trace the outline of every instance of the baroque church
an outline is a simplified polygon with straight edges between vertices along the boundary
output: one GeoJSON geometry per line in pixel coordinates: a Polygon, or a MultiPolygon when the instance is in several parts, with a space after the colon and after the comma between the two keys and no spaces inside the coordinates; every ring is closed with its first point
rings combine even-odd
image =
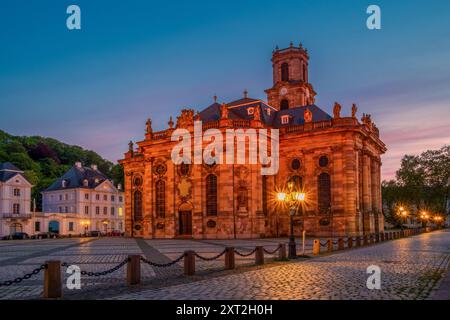
{"type": "Polygon", "coordinates": [[[125,229],[128,236],[151,238],[175,238],[220,239],[274,237],[288,236],[292,222],[295,235],[300,235],[304,229],[307,235],[324,236],[354,236],[384,231],[384,220],[381,211],[381,155],[386,152],[386,148],[370,115],[364,114],[358,120],[356,104],[348,108],[348,112],[341,112],[342,107],[336,102],[331,116],[315,104],[316,93],[308,78],[309,55],[306,49],[292,44],[287,48],[274,50],[272,57],[273,75],[273,86],[266,90],[267,101],[252,98],[245,92],[243,98],[219,105],[215,96],[214,103],[199,112],[189,109],[182,110],[175,124],[171,117],[166,130],[154,132],[149,118],[146,128],[145,139],[137,143],[137,149],[131,141],[128,150],[119,162],[123,165],[125,174],[125,229]],[[261,175],[261,164],[174,164],[170,155],[177,142],[171,140],[172,133],[178,128],[184,128],[193,133],[195,120],[202,120],[203,131],[214,128],[224,132],[228,129],[279,129],[279,169],[276,175],[261,175]],[[305,194],[305,198],[293,213],[276,196],[288,186],[305,194]]]}

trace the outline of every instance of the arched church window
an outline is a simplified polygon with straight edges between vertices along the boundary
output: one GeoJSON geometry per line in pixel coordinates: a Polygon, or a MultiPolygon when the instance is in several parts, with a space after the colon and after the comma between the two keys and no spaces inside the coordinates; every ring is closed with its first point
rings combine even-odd
{"type": "Polygon", "coordinates": [[[280,110],[285,110],[289,109],[289,101],[287,99],[283,99],[282,101],[281,99],[280,106],[280,110]]]}
{"type": "Polygon", "coordinates": [[[212,216],[218,215],[217,214],[217,176],[212,174],[211,174],[206,177],[206,214],[212,216]]]}
{"type": "Polygon", "coordinates": [[[288,63],[283,63],[281,66],[281,81],[289,81],[289,67],[288,63]]]}
{"type": "Polygon", "coordinates": [[[324,213],[322,214],[329,213],[331,206],[331,184],[330,175],[327,173],[321,173],[318,177],[318,205],[319,213],[324,213]]]}
{"type": "Polygon", "coordinates": [[[165,216],[165,182],[162,180],[158,180],[155,185],[156,197],[156,201],[155,205],[156,209],[156,213],[157,217],[162,218],[166,217],[165,216]]]}
{"type": "Polygon", "coordinates": [[[134,209],[133,207],[134,218],[135,222],[137,220],[142,220],[142,193],[139,191],[135,191],[134,194],[133,201],[134,209]]]}

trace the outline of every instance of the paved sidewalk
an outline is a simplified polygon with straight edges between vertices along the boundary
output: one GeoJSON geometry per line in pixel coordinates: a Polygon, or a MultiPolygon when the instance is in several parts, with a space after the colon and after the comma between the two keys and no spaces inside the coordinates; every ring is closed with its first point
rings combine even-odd
{"type": "Polygon", "coordinates": [[[450,231],[440,231],[383,243],[376,245],[346,251],[301,262],[290,263],[280,266],[209,279],[191,283],[183,284],[119,295],[111,299],[176,299],[181,300],[214,299],[234,299],[238,300],[257,299],[329,299],[333,300],[338,299],[346,300],[353,299],[429,299],[431,291],[438,286],[440,278],[449,269],[450,261],[450,231]],[[378,265],[381,269],[381,290],[369,290],[366,285],[368,275],[366,271],[369,265],[378,265]]]}
{"type": "MultiPolygon", "coordinates": [[[[254,267],[254,257],[236,257],[237,271],[223,271],[223,258],[213,261],[196,260],[197,276],[185,278],[182,274],[183,260],[167,270],[141,264],[142,286],[130,288],[125,285],[126,268],[98,278],[82,276],[82,290],[64,290],[64,298],[69,299],[352,299],[428,299],[439,294],[438,284],[445,285],[446,280],[439,280],[448,268],[450,251],[450,231],[440,231],[345,251],[302,261],[271,264],[262,267],[254,267]],[[382,273],[382,290],[369,291],[366,287],[366,267],[372,264],[380,266],[382,273]]],[[[101,238],[97,239],[58,239],[0,242],[0,281],[13,279],[30,271],[47,260],[58,260],[79,266],[83,271],[102,271],[114,267],[131,254],[139,254],[154,262],[163,263],[173,260],[186,250],[193,250],[205,257],[215,256],[228,246],[232,246],[241,252],[250,252],[257,244],[271,251],[281,242],[287,243],[287,239],[221,240],[151,240],[120,238],[101,238]]],[[[1,287],[0,299],[39,299],[42,293],[43,275],[42,271],[39,275],[9,287],[1,287]]],[[[306,254],[311,254],[312,239],[307,239],[306,254]]],[[[297,241],[299,254],[301,251],[300,241],[297,241]]],[[[67,277],[63,267],[63,280],[67,277]]],[[[271,261],[271,255],[266,255],[267,260],[271,261]]]]}

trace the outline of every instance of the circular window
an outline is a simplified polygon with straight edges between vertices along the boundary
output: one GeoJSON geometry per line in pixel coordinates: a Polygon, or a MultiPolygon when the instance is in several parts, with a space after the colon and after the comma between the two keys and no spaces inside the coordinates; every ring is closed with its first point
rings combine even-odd
{"type": "Polygon", "coordinates": [[[322,167],[327,167],[329,162],[328,157],[326,156],[321,156],[319,159],[319,166],[322,167]]]}
{"type": "Polygon", "coordinates": [[[161,175],[165,174],[166,170],[167,170],[166,166],[162,164],[158,165],[157,165],[155,170],[157,174],[161,175]]]}
{"type": "Polygon", "coordinates": [[[291,164],[291,168],[294,170],[296,170],[300,169],[301,165],[301,161],[298,159],[294,159],[291,164]]]}
{"type": "Polygon", "coordinates": [[[134,180],[134,185],[137,187],[142,185],[142,179],[140,177],[136,177],[134,180]]]}
{"type": "Polygon", "coordinates": [[[136,225],[135,224],[134,229],[138,231],[141,230],[141,226],[140,225],[136,225]]]}

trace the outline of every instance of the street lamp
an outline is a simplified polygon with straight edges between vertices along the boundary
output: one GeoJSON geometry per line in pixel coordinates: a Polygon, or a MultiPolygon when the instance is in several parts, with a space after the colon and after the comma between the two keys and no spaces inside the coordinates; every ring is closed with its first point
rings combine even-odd
{"type": "Polygon", "coordinates": [[[400,216],[402,220],[401,229],[402,231],[404,228],[404,224],[406,224],[406,218],[408,217],[408,213],[403,206],[401,206],[398,208],[399,212],[398,210],[398,215],[400,216]]]}
{"type": "Polygon", "coordinates": [[[277,200],[285,204],[289,207],[290,213],[290,226],[289,249],[288,255],[289,259],[294,259],[297,257],[296,250],[296,246],[294,232],[294,217],[295,213],[300,205],[304,202],[306,197],[305,193],[295,191],[293,188],[293,183],[289,181],[288,186],[288,192],[281,192],[277,194],[277,200]]]}

